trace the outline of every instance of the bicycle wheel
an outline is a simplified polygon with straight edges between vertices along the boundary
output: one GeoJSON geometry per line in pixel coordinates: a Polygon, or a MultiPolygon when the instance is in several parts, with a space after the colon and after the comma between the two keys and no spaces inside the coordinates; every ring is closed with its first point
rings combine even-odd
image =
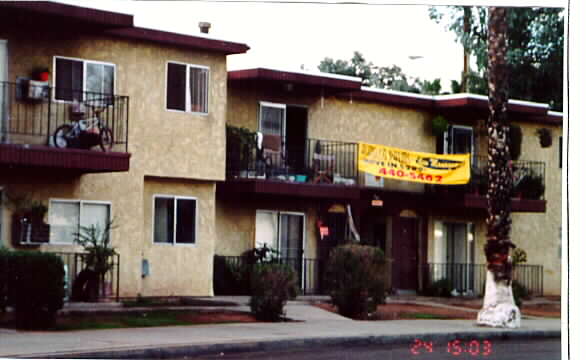
{"type": "Polygon", "coordinates": [[[60,148],[67,148],[69,145],[69,141],[68,139],[72,130],[72,126],[67,124],[66,124],[59,126],[56,130],[53,135],[53,140],[55,147],[60,148]]]}
{"type": "Polygon", "coordinates": [[[105,128],[100,129],[99,135],[100,139],[100,143],[99,143],[102,150],[102,151],[106,152],[111,150],[112,149],[114,140],[113,139],[113,135],[112,131],[108,128],[104,127],[105,128]]]}

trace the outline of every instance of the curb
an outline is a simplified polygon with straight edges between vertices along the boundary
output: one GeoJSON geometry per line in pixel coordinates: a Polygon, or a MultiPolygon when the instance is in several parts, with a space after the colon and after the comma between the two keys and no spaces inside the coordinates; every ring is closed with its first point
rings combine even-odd
{"type": "Polygon", "coordinates": [[[114,349],[91,351],[83,351],[43,354],[33,354],[18,356],[29,358],[100,358],[119,359],[170,358],[191,357],[205,355],[226,353],[254,352],[287,350],[314,347],[349,345],[400,345],[411,344],[417,338],[427,341],[440,342],[447,342],[456,339],[464,341],[475,340],[521,340],[534,339],[561,338],[561,330],[547,330],[537,331],[501,331],[483,332],[423,333],[416,336],[412,335],[383,335],[311,338],[297,338],[281,340],[241,342],[214,344],[168,345],[162,345],[148,348],[114,349]]]}

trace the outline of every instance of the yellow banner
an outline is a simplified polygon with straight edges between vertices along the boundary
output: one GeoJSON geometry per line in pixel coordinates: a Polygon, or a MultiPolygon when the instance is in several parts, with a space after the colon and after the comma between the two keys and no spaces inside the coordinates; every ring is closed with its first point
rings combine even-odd
{"type": "Polygon", "coordinates": [[[392,179],[415,182],[433,184],[455,185],[460,184],[468,184],[470,177],[470,154],[452,155],[442,155],[427,153],[414,152],[392,147],[362,143],[359,143],[359,170],[373,175],[392,179]]]}

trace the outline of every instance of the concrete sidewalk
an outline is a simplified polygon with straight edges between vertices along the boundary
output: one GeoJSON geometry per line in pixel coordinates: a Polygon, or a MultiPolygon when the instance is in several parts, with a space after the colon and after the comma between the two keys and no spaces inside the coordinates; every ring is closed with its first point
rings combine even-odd
{"type": "MultiPolygon", "coordinates": [[[[447,341],[455,339],[517,339],[556,337],[561,337],[561,321],[557,319],[535,319],[523,320],[521,329],[496,329],[476,326],[472,320],[405,320],[383,321],[353,321],[309,305],[303,301],[293,301],[287,305],[287,316],[304,322],[228,324],[143,328],[54,332],[28,332],[0,329],[0,357],[31,357],[52,358],[56,357],[127,358],[149,358],[194,356],[204,354],[237,351],[258,351],[356,343],[388,344],[411,343],[416,338],[428,341],[447,341]]],[[[231,310],[244,307],[242,302],[231,310]]]]}

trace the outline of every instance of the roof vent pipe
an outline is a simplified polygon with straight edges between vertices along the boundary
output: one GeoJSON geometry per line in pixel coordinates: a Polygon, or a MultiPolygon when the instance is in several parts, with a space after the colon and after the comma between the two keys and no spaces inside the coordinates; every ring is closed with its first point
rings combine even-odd
{"type": "Polygon", "coordinates": [[[199,22],[199,26],[200,30],[201,33],[205,33],[205,34],[209,33],[209,29],[211,28],[211,23],[207,22],[199,22]]]}

